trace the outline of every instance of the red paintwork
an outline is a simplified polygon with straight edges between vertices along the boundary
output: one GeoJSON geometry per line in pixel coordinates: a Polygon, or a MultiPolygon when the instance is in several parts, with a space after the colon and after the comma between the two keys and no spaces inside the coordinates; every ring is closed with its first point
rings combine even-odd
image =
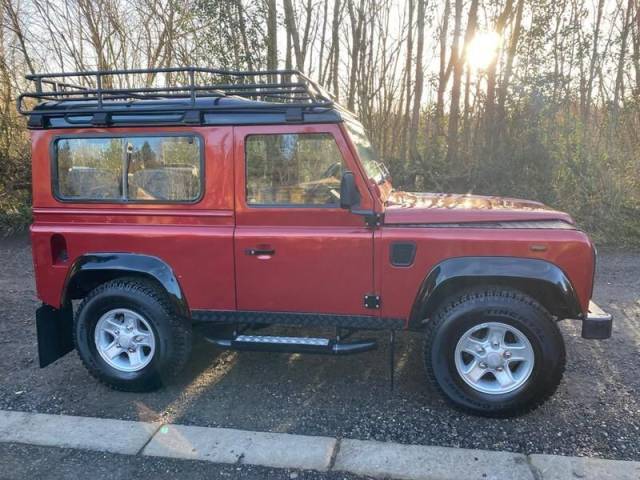
{"type": "Polygon", "coordinates": [[[538,203],[485,197],[391,194],[389,185],[375,186],[366,181],[354,147],[341,124],[226,127],[135,128],[135,133],[194,132],[203,136],[205,148],[205,194],[200,202],[186,205],[69,203],[56,201],[51,192],[50,143],[56,136],[130,132],[124,128],[32,131],[34,222],[31,229],[38,297],[47,304],[59,307],[65,278],[72,263],[80,255],[92,252],[132,252],[158,256],[174,269],[191,309],[291,311],[368,315],[407,319],[423,279],[439,261],[458,256],[509,256],[545,259],[559,266],[572,282],[585,312],[591,295],[593,266],[590,239],[578,230],[527,230],[453,227],[423,228],[403,224],[549,219],[571,220],[566,214],[555,212],[538,203]],[[346,163],[355,174],[363,208],[385,213],[385,225],[374,230],[365,227],[362,217],[337,208],[281,208],[249,207],[245,201],[244,138],[251,133],[325,132],[333,135],[346,163]],[[393,267],[389,261],[389,244],[397,239],[412,240],[418,245],[414,264],[409,268],[393,267]],[[51,248],[60,248],[60,239],[50,240],[55,233],[64,237],[70,260],[53,264],[51,248]],[[363,295],[375,292],[383,297],[381,310],[371,310],[363,307],[363,295]],[[249,256],[244,253],[247,248],[275,249],[275,255],[249,256]],[[531,244],[546,246],[546,252],[532,251],[531,244]],[[390,205],[385,207],[382,200],[389,197],[390,205]]]}
{"type": "Polygon", "coordinates": [[[32,131],[33,184],[34,192],[33,204],[34,220],[31,230],[37,291],[40,299],[50,305],[59,306],[62,290],[68,269],[77,257],[88,252],[134,252],[157,256],[171,265],[186,295],[190,308],[236,309],[233,253],[234,209],[233,188],[233,129],[229,127],[177,128],[135,128],[134,134],[170,132],[194,132],[203,136],[205,152],[205,191],[209,193],[199,203],[191,205],[63,203],[53,197],[51,189],[50,143],[58,135],[130,133],[129,129],[115,128],[111,129],[45,130],[32,131]],[[65,236],[70,261],[52,266],[49,237],[56,232],[65,236]]]}
{"type": "Polygon", "coordinates": [[[377,264],[382,266],[378,271],[380,290],[383,294],[382,315],[386,317],[408,318],[420,284],[435,265],[448,258],[466,256],[508,256],[544,259],[560,267],[566,274],[576,290],[582,309],[586,313],[591,293],[591,284],[593,273],[593,265],[591,247],[588,237],[582,232],[575,230],[527,230],[505,229],[453,228],[419,228],[401,227],[399,228],[384,228],[377,232],[375,241],[377,264]],[[413,265],[408,268],[392,266],[388,260],[389,244],[398,239],[411,240],[417,243],[416,257],[413,265]],[[531,244],[547,246],[547,251],[543,252],[530,251],[531,244]]]}
{"type": "MultiPolygon", "coordinates": [[[[290,311],[371,315],[377,313],[363,308],[363,294],[373,292],[373,231],[365,227],[362,218],[339,208],[271,208],[247,206],[245,199],[244,143],[246,135],[258,133],[328,133],[333,135],[349,169],[360,173],[357,177],[359,191],[367,193],[364,177],[338,125],[329,124],[316,126],[270,126],[236,127],[235,132],[236,178],[236,278],[237,306],[241,310],[290,311]],[[275,248],[275,255],[261,258],[244,254],[247,247],[275,248]]],[[[363,208],[372,208],[373,203],[371,195],[362,195],[363,208]]]]}

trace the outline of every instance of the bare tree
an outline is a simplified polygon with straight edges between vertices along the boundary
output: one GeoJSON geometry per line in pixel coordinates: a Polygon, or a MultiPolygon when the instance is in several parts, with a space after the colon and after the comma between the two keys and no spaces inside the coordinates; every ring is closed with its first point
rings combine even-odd
{"type": "Polygon", "coordinates": [[[505,104],[508,94],[509,84],[513,70],[514,61],[516,57],[517,49],[521,33],[521,28],[524,5],[524,0],[518,0],[516,10],[515,23],[513,27],[506,57],[506,64],[501,81],[499,99],[499,114],[504,117],[505,104]]]}
{"type": "Polygon", "coordinates": [[[448,30],[450,11],[450,0],[445,0],[444,12],[442,18],[442,23],[439,36],[439,43],[440,47],[439,52],[440,56],[439,61],[439,68],[437,98],[435,112],[435,121],[436,135],[441,136],[443,127],[442,123],[444,115],[444,105],[445,93],[451,71],[451,62],[447,65],[448,30]]]}
{"type": "Polygon", "coordinates": [[[460,86],[463,64],[463,59],[460,53],[459,39],[462,27],[461,25],[462,19],[462,0],[455,0],[454,38],[451,50],[451,62],[453,70],[453,81],[451,91],[451,103],[449,115],[448,136],[447,163],[453,162],[458,160],[458,132],[460,92],[460,86]]]}
{"type": "Polygon", "coordinates": [[[410,117],[413,93],[412,59],[413,51],[413,24],[414,4],[413,0],[408,0],[408,21],[406,39],[406,55],[404,75],[405,76],[404,89],[406,96],[404,100],[404,109],[402,123],[403,127],[400,133],[401,137],[400,143],[401,157],[404,164],[407,154],[407,138],[409,129],[410,117]]]}
{"type": "Polygon", "coordinates": [[[600,32],[604,6],[604,0],[599,0],[597,10],[592,42],[592,50],[591,59],[589,65],[588,80],[587,78],[586,89],[582,92],[581,108],[582,106],[583,118],[585,121],[589,116],[591,105],[593,87],[593,83],[596,75],[596,69],[598,58],[598,51],[600,32]]]}
{"type": "Polygon", "coordinates": [[[415,91],[414,95],[410,129],[409,134],[409,145],[411,158],[414,163],[419,155],[417,143],[417,139],[420,120],[420,114],[424,79],[423,66],[424,44],[425,8],[425,0],[418,0],[417,5],[417,35],[415,77],[415,91]]]}
{"type": "Polygon", "coordinates": [[[277,68],[278,62],[278,52],[277,29],[277,13],[276,0],[266,0],[267,4],[267,68],[272,70],[277,68]]]}
{"type": "Polygon", "coordinates": [[[625,59],[627,52],[627,44],[629,33],[633,24],[633,18],[634,0],[628,0],[627,7],[622,19],[620,47],[614,91],[613,107],[617,111],[621,98],[624,98],[624,85],[625,59]]]}

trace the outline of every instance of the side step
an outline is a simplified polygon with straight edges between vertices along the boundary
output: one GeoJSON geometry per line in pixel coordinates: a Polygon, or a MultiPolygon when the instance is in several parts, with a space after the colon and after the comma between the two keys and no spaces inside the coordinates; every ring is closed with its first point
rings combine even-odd
{"type": "Polygon", "coordinates": [[[376,349],[378,343],[374,340],[363,340],[348,342],[343,342],[321,338],[295,337],[268,336],[240,335],[232,339],[216,338],[206,337],[206,340],[222,348],[235,350],[277,352],[292,353],[304,353],[338,355],[344,355],[360,353],[376,349]]]}

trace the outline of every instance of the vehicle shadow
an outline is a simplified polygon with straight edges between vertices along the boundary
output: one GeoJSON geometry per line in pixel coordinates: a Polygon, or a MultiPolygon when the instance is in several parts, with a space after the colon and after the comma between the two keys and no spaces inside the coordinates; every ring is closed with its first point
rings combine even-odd
{"type": "MultiPolygon", "coordinates": [[[[216,426],[230,426],[252,430],[263,430],[312,434],[339,435],[358,427],[359,418],[365,418],[367,409],[373,413],[386,410],[396,412],[410,403],[422,409],[447,408],[440,396],[426,385],[422,362],[421,335],[405,333],[397,334],[395,361],[395,384],[392,392],[390,383],[389,336],[387,332],[365,332],[360,336],[377,339],[379,347],[376,351],[350,356],[334,356],[241,352],[223,352],[205,345],[193,354],[192,366],[179,383],[168,387],[167,392],[174,391],[178,396],[165,408],[164,419],[177,423],[216,426]],[[211,354],[217,355],[213,361],[211,354]]],[[[301,331],[289,328],[271,328],[266,334],[319,336],[317,331],[301,331]]]]}

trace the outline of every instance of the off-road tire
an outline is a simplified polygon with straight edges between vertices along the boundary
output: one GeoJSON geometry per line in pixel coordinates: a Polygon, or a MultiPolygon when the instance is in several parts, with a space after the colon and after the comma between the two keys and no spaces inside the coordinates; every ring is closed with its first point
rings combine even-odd
{"type": "Polygon", "coordinates": [[[536,408],[548,399],[556,390],[564,373],[566,356],[563,338],[553,317],[539,302],[517,290],[501,287],[472,288],[459,293],[442,303],[426,326],[424,356],[427,378],[458,409],[481,416],[496,417],[518,416],[536,408]],[[498,321],[515,327],[526,335],[533,348],[535,356],[533,371],[524,384],[512,392],[501,394],[489,394],[480,392],[467,384],[458,373],[454,360],[456,344],[463,334],[473,326],[488,321],[498,321]]]}
{"type": "Polygon", "coordinates": [[[166,294],[151,282],[135,278],[124,278],[113,280],[100,285],[90,292],[84,299],[78,309],[74,318],[73,333],[74,343],[80,358],[90,374],[103,383],[116,390],[136,392],[153,391],[165,385],[180,372],[188,360],[191,352],[192,338],[191,326],[188,320],[180,317],[172,306],[166,294]],[[126,308],[141,314],[150,324],[156,339],[156,349],[151,362],[142,369],[134,372],[122,372],[108,365],[101,357],[96,348],[94,337],[95,328],[99,318],[106,312],[116,308],[126,308]]]}

